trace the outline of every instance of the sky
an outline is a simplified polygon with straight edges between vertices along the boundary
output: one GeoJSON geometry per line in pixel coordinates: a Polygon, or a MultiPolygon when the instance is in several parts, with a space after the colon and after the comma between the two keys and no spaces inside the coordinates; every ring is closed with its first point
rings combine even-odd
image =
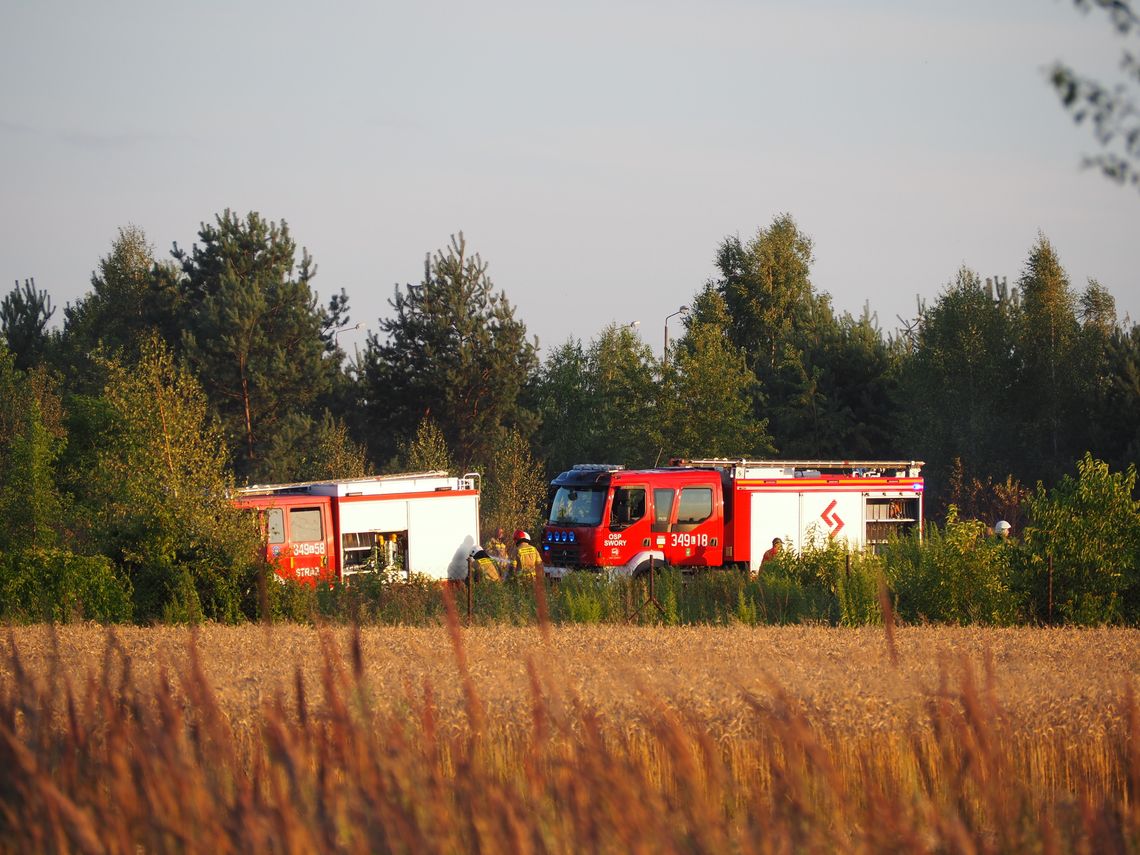
{"type": "Polygon", "coordinates": [[[313,285],[323,301],[345,289],[352,321],[366,325],[339,338],[349,352],[389,313],[394,287],[421,279],[425,257],[462,231],[545,354],[572,336],[587,343],[609,324],[639,322],[640,336],[659,354],[666,320],[713,276],[716,247],[729,235],[749,239],[785,212],[814,243],[813,283],[842,312],[872,311],[886,332],[915,317],[919,300],[931,305],[962,266],[1015,283],[1039,234],[1051,240],[1077,292],[1094,277],[1116,298],[1118,315],[1140,322],[1140,196],[1080,167],[1097,144],[1062,111],[1044,73],[1056,59],[1110,81],[1124,45],[1100,14],[1081,14],[1069,0],[961,0],[834,2],[627,0],[520,0],[300,3],[292,0],[205,2],[5,0],[0,9],[0,268],[10,286],[32,276],[58,308],[83,296],[121,226],[141,226],[160,258],[195,241],[199,226],[227,208],[285,222],[319,267],[313,285]]]}

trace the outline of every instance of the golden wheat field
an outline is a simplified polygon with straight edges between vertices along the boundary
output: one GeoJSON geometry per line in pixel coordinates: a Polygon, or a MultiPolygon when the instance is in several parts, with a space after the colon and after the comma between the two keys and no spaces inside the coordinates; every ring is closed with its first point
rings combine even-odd
{"type": "Polygon", "coordinates": [[[903,627],[895,630],[812,627],[460,627],[454,619],[440,628],[316,629],[298,626],[105,629],[93,626],[11,628],[0,663],[0,763],[12,773],[0,787],[0,845],[7,851],[276,851],[749,852],[818,851],[1140,851],[1140,631],[903,627]]]}

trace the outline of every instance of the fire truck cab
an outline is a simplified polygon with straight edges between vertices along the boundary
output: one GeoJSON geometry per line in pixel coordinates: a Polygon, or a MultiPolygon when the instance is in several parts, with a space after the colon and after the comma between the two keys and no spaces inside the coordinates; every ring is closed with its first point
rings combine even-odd
{"type": "Polygon", "coordinates": [[[655,563],[691,569],[741,564],[756,572],[764,552],[778,536],[792,550],[838,540],[853,549],[876,548],[892,535],[921,530],[923,485],[920,461],[751,461],[743,459],[680,460],[667,467],[635,471],[604,464],[575,466],[551,481],[549,512],[543,535],[543,559],[551,576],[582,568],[609,568],[622,573],[639,574],[655,563]]]}
{"type": "Polygon", "coordinates": [[[578,465],[557,477],[552,483],[550,508],[542,542],[544,563],[551,568],[616,567],[635,574],[648,568],[650,561],[684,567],[710,567],[724,564],[725,475],[717,470],[697,468],[671,468],[635,471],[608,465],[578,465]]]}

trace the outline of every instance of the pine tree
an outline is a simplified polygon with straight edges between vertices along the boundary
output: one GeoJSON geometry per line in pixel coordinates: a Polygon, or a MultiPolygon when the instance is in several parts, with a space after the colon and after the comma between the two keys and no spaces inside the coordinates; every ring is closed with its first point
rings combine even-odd
{"type": "Polygon", "coordinates": [[[8,350],[15,358],[15,366],[24,371],[39,364],[43,361],[52,337],[46,327],[54,311],[48,292],[35,289],[34,279],[27,279],[21,288],[18,282],[13,290],[0,301],[0,331],[8,350]]]}
{"type": "MultiPolygon", "coordinates": [[[[280,469],[280,460],[266,460],[266,450],[278,425],[291,413],[309,413],[321,395],[329,389],[337,362],[331,358],[324,334],[330,322],[309,286],[316,270],[308,253],[302,250],[299,263],[295,260],[296,246],[285,223],[266,222],[254,211],[242,220],[227,210],[211,225],[203,223],[192,251],[173,250],[182,270],[179,286],[186,317],[181,347],[219,417],[239,476],[261,481],[269,470],[280,469]]],[[[302,464],[302,450],[277,451],[288,455],[288,463],[302,464]]]]}
{"type": "Polygon", "coordinates": [[[424,418],[430,417],[439,427],[463,468],[488,460],[511,426],[527,432],[533,429],[533,417],[520,406],[521,391],[537,363],[535,344],[527,340],[525,325],[517,318],[504,292],[495,292],[486,264],[478,254],[470,254],[461,232],[446,249],[426,257],[422,282],[397,288],[390,302],[395,315],[380,322],[381,335],[370,335],[362,358],[361,385],[367,422],[365,430],[374,459],[391,458],[402,438],[409,437],[424,418]]]}

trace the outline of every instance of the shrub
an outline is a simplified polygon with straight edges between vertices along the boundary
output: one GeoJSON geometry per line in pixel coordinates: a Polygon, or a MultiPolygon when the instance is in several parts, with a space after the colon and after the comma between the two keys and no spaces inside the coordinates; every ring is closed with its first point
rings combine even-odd
{"type": "Polygon", "coordinates": [[[1110,473],[1107,465],[1088,454],[1077,465],[1077,478],[1065,475],[1052,491],[1040,484],[1028,501],[1028,521],[1020,556],[1033,614],[1037,619],[1051,618],[1049,598],[1050,559],[1053,614],[1069,623],[1096,624],[1140,621],[1140,504],[1132,499],[1138,475],[1134,463],[1124,473],[1110,473]]]}
{"type": "Polygon", "coordinates": [[[0,617],[7,621],[28,622],[66,622],[78,620],[92,620],[106,623],[128,621],[132,613],[130,582],[118,572],[111,560],[101,556],[87,556],[56,548],[33,548],[0,555],[0,617]]]}
{"type": "Polygon", "coordinates": [[[920,542],[915,536],[893,539],[885,546],[882,555],[887,582],[894,596],[896,612],[905,621],[931,621],[961,624],[974,623],[1005,625],[1015,623],[1019,610],[1019,600],[1011,585],[1014,546],[1007,542],[988,536],[984,523],[974,520],[959,520],[957,508],[951,505],[945,527],[928,526],[925,539],[920,542]]]}

